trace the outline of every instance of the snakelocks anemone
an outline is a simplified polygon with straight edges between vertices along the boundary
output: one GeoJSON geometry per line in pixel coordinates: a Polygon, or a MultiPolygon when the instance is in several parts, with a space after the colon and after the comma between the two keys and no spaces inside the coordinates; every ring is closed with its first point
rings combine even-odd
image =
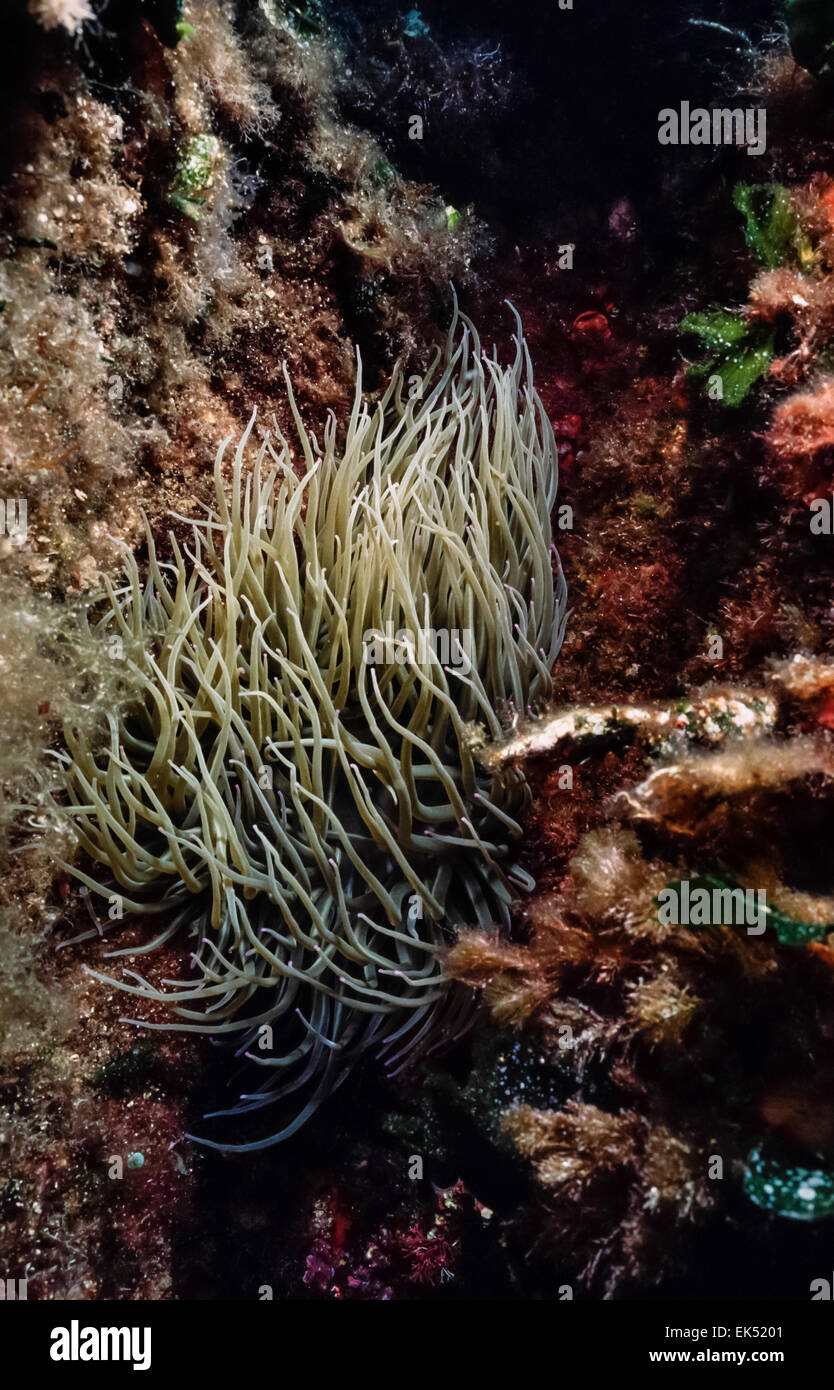
{"type": "Polygon", "coordinates": [[[474,326],[456,311],[448,339],[425,374],[406,383],[399,367],[377,405],[363,400],[359,362],[355,398],[345,432],[330,415],[320,443],[303,425],[286,380],[297,433],[295,448],[277,431],[255,445],[252,421],[235,449],[227,493],[227,440],[215,459],[216,509],[192,526],[188,545],[170,537],[170,561],[160,560],[149,532],[146,578],[128,552],[124,585],[108,587],[97,631],[120,646],[138,697],[125,714],[109,714],[109,735],[96,746],[86,726],[67,724],[62,761],[65,799],[80,847],[104,872],[72,870],[90,890],[121,901],[125,914],[160,914],[162,931],[146,944],[111,956],[147,956],[163,943],[182,944],[182,976],[153,982],[131,968],[109,984],[170,1009],[170,1021],[145,1024],[208,1034],[250,1060],[251,1086],[224,1115],[238,1116],[298,1096],[277,1131],[244,1143],[208,1141],[218,1148],[262,1149],[292,1134],[348,1074],[358,1055],[371,1048],[392,1068],[461,1030],[467,1005],[447,988],[441,952],[461,925],[507,924],[509,904],[530,882],[511,854],[529,793],[520,774],[493,780],[472,758],[472,726],[496,739],[513,716],[545,701],[566,618],[565,587],[550,535],[558,471],[553,433],[537,393],[519,321],[512,367],[482,353],[474,326]]]}

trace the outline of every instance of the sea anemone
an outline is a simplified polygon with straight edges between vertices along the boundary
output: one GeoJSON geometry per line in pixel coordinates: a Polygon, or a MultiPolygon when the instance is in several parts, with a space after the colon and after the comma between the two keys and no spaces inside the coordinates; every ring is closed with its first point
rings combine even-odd
{"type": "Polygon", "coordinates": [[[529,794],[521,771],[492,776],[476,764],[471,748],[474,726],[496,739],[515,716],[545,701],[566,618],[564,578],[552,565],[551,514],[557,483],[555,439],[534,385],[520,321],[512,367],[482,353],[475,327],[456,310],[448,338],[424,375],[406,381],[399,365],[377,405],[364,401],[359,360],[355,396],[343,443],[331,413],[320,444],[304,427],[284,372],[298,438],[298,477],[290,445],[278,430],[254,447],[254,415],[235,450],[229,497],[222,481],[228,439],[215,458],[216,508],[192,526],[189,545],[169,537],[171,560],[161,560],[148,529],[147,577],[127,551],[125,584],[108,588],[95,630],[120,650],[138,697],[126,712],[109,714],[109,737],[96,747],[87,727],[67,722],[61,759],[67,807],[82,850],[107,872],[100,878],[72,868],[89,890],[118,899],[126,914],[164,914],[164,929],[152,941],[111,955],[146,955],[162,944],[190,938],[183,977],[153,984],[132,969],[109,984],[170,1009],[170,1020],[143,1025],[203,1033],[234,1044],[259,1070],[254,1087],[222,1115],[247,1113],[303,1090],[306,1102],[279,1131],[245,1144],[213,1143],[214,1148],[260,1149],[291,1135],[342,1081],[359,1054],[372,1047],[392,1067],[461,1030],[465,998],[448,990],[442,951],[461,925],[506,925],[513,896],[532,885],[511,854],[529,794]]]}

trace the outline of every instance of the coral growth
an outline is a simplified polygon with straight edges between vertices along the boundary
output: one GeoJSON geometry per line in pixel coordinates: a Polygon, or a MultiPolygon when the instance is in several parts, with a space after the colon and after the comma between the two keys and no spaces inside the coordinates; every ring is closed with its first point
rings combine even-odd
{"type": "MultiPolygon", "coordinates": [[[[611,801],[609,810],[632,823],[612,821],[582,835],[559,890],[534,900],[527,910],[527,943],[501,943],[482,933],[465,933],[447,957],[450,972],[481,992],[497,1025],[529,1028],[587,1095],[588,1084],[605,1085],[607,1104],[569,1099],[562,1109],[531,1108],[520,1094],[504,1114],[504,1129],[538,1175],[553,1260],[577,1268],[583,1283],[609,1296],[648,1273],[668,1278],[686,1246],[682,1236],[727,1202],[728,1186],[713,1179],[730,1176],[762,1206],[753,1176],[763,1164],[772,1175],[788,1153],[812,1155],[832,1118],[829,1098],[811,1133],[788,1099],[804,1077],[806,1049],[820,1060],[830,1053],[826,1016],[833,998],[834,900],[791,882],[793,874],[807,885],[809,872],[780,828],[783,800],[827,825],[831,812],[831,752],[827,742],[783,734],[793,701],[813,702],[826,687],[826,666],[797,660],[771,668],[771,738],[728,719],[719,749],[698,748],[705,731],[697,721],[684,725],[682,746],[648,738],[643,747],[647,774],[611,801]],[[670,922],[658,904],[685,881],[713,898],[711,913],[670,922]],[[753,889],[766,900],[758,926],[740,931],[731,905],[753,889]],[[793,1031],[793,1009],[802,1006],[806,1029],[799,1039],[793,1031]],[[696,1069],[683,1100],[675,1097],[677,1080],[696,1069]],[[673,1225],[681,1227],[675,1243],[664,1251],[673,1225]],[[717,1059],[732,1056],[732,1078],[717,1059]]],[[[592,734],[561,717],[561,756],[570,756],[569,743],[610,737],[602,723],[592,734]]],[[[519,757],[542,756],[547,741],[519,738],[503,748],[519,757]]],[[[778,1177],[783,1215],[797,1215],[796,1182],[778,1177]]],[[[723,697],[727,708],[744,711],[746,701],[723,697]]],[[[657,716],[646,710],[638,726],[650,729],[657,716]]],[[[827,1191],[828,1178],[822,1169],[813,1182],[827,1191]]]]}
{"type": "Polygon", "coordinates": [[[13,579],[0,654],[10,710],[0,967],[6,976],[0,1049],[0,1268],[39,1297],[217,1297],[347,1298],[804,1297],[825,1253],[834,1177],[831,841],[834,617],[830,528],[817,523],[832,496],[834,339],[830,26],[816,0],[741,0],[725,24],[708,3],[661,9],[634,45],[631,7],[424,3],[419,12],[386,0],[192,0],[91,4],[17,0],[7,6],[0,287],[0,489],[6,508],[0,562],[13,579]],[[448,321],[452,281],[494,353],[483,368],[493,405],[506,382],[506,296],[521,310],[542,403],[514,399],[515,442],[559,455],[560,503],[552,519],[527,496],[507,541],[508,498],[489,491],[472,532],[464,459],[480,428],[464,409],[481,387],[457,374],[429,409],[422,385],[448,321]],[[656,116],[676,89],[713,106],[767,108],[767,149],[660,146],[656,116]],[[250,1149],[239,1161],[183,1139],[221,1095],[203,1033],[248,1050],[241,1105],[211,1135],[250,1149]],[[74,869],[110,896],[104,924],[67,872],[67,824],[45,800],[54,773],[44,753],[62,723],[76,757],[74,869]],[[471,667],[422,659],[396,631],[423,627],[425,590],[432,623],[475,628],[471,667]],[[395,465],[412,411],[423,420],[409,502],[346,452],[346,435],[395,465]],[[551,673],[550,616],[549,526],[556,528],[575,613],[551,673]],[[424,454],[438,431],[452,459],[461,492],[449,497],[424,454]],[[100,983],[126,961],[144,1034],[120,1016],[126,995],[100,983]],[[211,467],[217,440],[240,440],[254,407],[258,418],[237,466],[211,467]],[[328,1104],[277,1148],[270,1137],[328,1093],[328,1104]],[[687,923],[665,911],[686,886],[700,907],[687,923]],[[749,894],[765,898],[752,932],[733,913],[749,894]],[[328,497],[341,517],[341,548],[320,524],[328,497]],[[371,1039],[388,1048],[388,1071],[357,1055],[371,1039]],[[531,722],[524,706],[553,687],[553,706],[531,722]],[[257,472],[257,429],[269,420],[272,438],[257,472]],[[356,347],[367,397],[353,407],[356,347]],[[415,543],[419,526],[437,528],[428,554],[415,543]]]}
{"type": "Polygon", "coordinates": [[[86,0],[29,0],[29,10],[45,30],[62,28],[70,34],[76,34],[83,24],[93,18],[93,12],[86,0]]]}
{"type": "MultiPolygon", "coordinates": [[[[29,500],[30,528],[16,566],[35,581],[88,591],[116,563],[113,537],[135,544],[141,536],[140,504],[156,518],[156,481],[168,478],[169,501],[184,507],[195,485],[207,501],[201,441],[242,430],[253,402],[287,411],[275,386],[277,365],[287,360],[302,404],[329,408],[347,403],[351,389],[352,340],[361,337],[370,371],[389,371],[398,352],[425,359],[450,279],[465,286],[489,241],[472,214],[450,219],[440,191],[402,178],[378,144],[341,118],[335,95],[343,59],[331,35],[303,39],[277,6],[262,6],[240,23],[231,5],[192,0],[183,7],[182,38],[166,47],[139,14],[117,20],[126,28],[99,61],[116,65],[106,80],[73,68],[70,80],[48,61],[36,72],[35,89],[15,114],[14,145],[23,151],[0,200],[7,235],[0,264],[0,476],[6,493],[29,500]],[[135,67],[129,84],[114,55],[122,48],[135,67]]],[[[80,6],[47,9],[80,18],[80,6]]]]}

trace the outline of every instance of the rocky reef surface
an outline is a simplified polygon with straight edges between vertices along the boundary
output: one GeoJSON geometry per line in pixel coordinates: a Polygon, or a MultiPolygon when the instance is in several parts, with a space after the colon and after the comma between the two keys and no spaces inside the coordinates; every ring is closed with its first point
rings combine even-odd
{"type": "MultiPolygon", "coordinates": [[[[0,454],[3,707],[0,968],[0,1275],[28,1281],[29,1298],[133,1299],[804,1298],[825,1271],[834,1205],[834,548],[834,111],[829,61],[834,32],[804,0],[685,5],[429,4],[270,0],[15,0],[4,17],[0,289],[0,454]],[[554,531],[572,609],[547,704],[507,718],[501,739],[472,734],[472,754],[483,774],[530,784],[520,862],[537,886],[515,899],[509,927],[467,926],[444,961],[471,1005],[469,1025],[451,1044],[391,1075],[369,1056],[296,1136],[260,1154],[213,1153],[187,1138],[219,1101],[216,1053],[199,1035],[134,1028],[121,999],[92,976],[109,945],[90,938],[90,901],[67,867],[78,854],[48,795],[64,720],[95,730],[131,696],[124,671],[87,621],[107,582],[118,584],[123,544],[149,565],[144,515],[164,561],[213,497],[215,450],[257,418],[296,429],[281,369],[285,363],[302,421],[315,432],[351,410],[357,347],[371,401],[381,398],[398,359],[407,379],[423,372],[452,317],[453,290],[487,347],[512,360],[510,302],[519,313],[560,462],[554,531]],[[766,145],[659,142],[657,113],[697,107],[766,111],[766,145]]],[[[179,947],[165,942],[154,963],[160,978],[180,973],[179,947]]],[[[131,919],[118,925],[120,947],[144,942],[149,924],[131,919]]]]}

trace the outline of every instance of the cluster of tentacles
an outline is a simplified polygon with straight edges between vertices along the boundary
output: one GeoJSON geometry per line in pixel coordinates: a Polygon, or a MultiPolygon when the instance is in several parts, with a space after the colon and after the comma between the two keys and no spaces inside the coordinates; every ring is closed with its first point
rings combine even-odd
{"type": "Polygon", "coordinates": [[[372,1046],[391,1065],[460,1029],[459,1007],[447,990],[441,951],[460,925],[505,923],[512,897],[527,884],[511,853],[528,793],[522,774],[493,779],[472,759],[472,725],[497,738],[512,715],[546,699],[566,617],[564,581],[553,555],[550,517],[557,483],[554,436],[537,394],[520,323],[512,367],[483,354],[473,325],[456,313],[445,347],[407,390],[399,367],[376,406],[363,400],[359,365],[354,403],[343,442],[331,415],[320,443],[304,427],[287,384],[298,433],[297,474],[290,445],[278,431],[255,447],[252,422],[235,450],[229,496],[224,485],[225,444],[216,458],[217,505],[163,563],[150,536],[146,578],[128,553],[125,584],[108,588],[98,633],[121,646],[128,675],[140,693],[126,715],[109,716],[109,742],[94,747],[83,727],[65,727],[64,796],[82,849],[106,874],[72,870],[96,894],[118,894],[127,914],[160,914],[165,927],[152,941],[114,956],[147,954],[176,936],[190,940],[183,978],[153,983],[129,968],[117,988],[170,1007],[170,1026],[229,1041],[259,1069],[253,1086],[226,1115],[256,1110],[300,1090],[305,1101],[280,1131],[237,1147],[262,1148],[294,1132],[346,1075],[357,1055],[372,1046]]]}

